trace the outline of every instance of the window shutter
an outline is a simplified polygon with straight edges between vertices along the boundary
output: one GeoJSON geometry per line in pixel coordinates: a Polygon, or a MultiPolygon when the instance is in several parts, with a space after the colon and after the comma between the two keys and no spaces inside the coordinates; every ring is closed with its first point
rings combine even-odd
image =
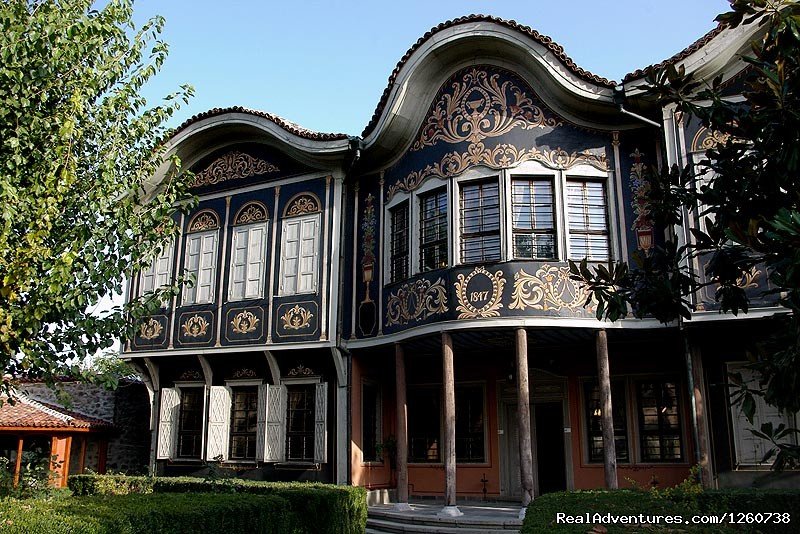
{"type": "Polygon", "coordinates": [[[299,266],[298,279],[298,292],[312,292],[316,291],[316,277],[318,262],[319,220],[320,220],[319,214],[307,218],[301,219],[301,236],[299,266]]]}
{"type": "Polygon", "coordinates": [[[290,295],[297,293],[298,289],[297,284],[300,256],[300,219],[284,220],[281,252],[282,259],[281,274],[281,294],[290,295]]]}
{"type": "Polygon", "coordinates": [[[230,282],[229,300],[242,300],[245,296],[245,282],[247,259],[248,237],[248,232],[246,228],[238,228],[234,230],[233,237],[230,282]]]}
{"type": "Polygon", "coordinates": [[[264,225],[259,224],[250,228],[248,234],[248,245],[245,284],[245,289],[244,293],[246,298],[258,298],[262,296],[264,255],[264,249],[266,233],[264,225]]]}
{"type": "Polygon", "coordinates": [[[186,304],[193,304],[196,300],[199,278],[200,247],[201,235],[191,235],[187,238],[186,245],[186,270],[189,275],[193,275],[195,279],[194,283],[191,287],[187,286],[184,288],[183,301],[186,304]]]}
{"type": "Polygon", "coordinates": [[[179,392],[176,388],[162,388],[161,391],[159,424],[158,431],[157,459],[167,459],[172,458],[175,454],[177,428],[179,416],[180,397],[179,392]]]}
{"type": "Polygon", "coordinates": [[[258,387],[257,412],[256,452],[256,459],[259,461],[265,461],[266,441],[267,403],[270,385],[263,384],[258,387]]]}
{"type": "Polygon", "coordinates": [[[209,398],[208,423],[208,441],[206,447],[206,460],[212,460],[220,455],[223,461],[228,459],[230,420],[232,397],[230,388],[223,386],[211,386],[209,398]]]}
{"type": "Polygon", "coordinates": [[[285,386],[268,386],[265,391],[267,411],[266,412],[266,433],[264,461],[269,462],[281,462],[285,461],[285,452],[286,402],[287,395],[285,386]]]}
{"type": "Polygon", "coordinates": [[[314,459],[315,463],[327,463],[327,383],[323,382],[316,385],[315,414],[315,424],[314,459]]]}
{"type": "Polygon", "coordinates": [[[202,234],[198,279],[197,286],[197,303],[210,303],[214,301],[214,288],[216,265],[216,246],[217,232],[202,234]]]}
{"type": "Polygon", "coordinates": [[[156,262],[155,269],[155,283],[157,287],[161,287],[169,285],[171,276],[171,268],[173,248],[173,244],[171,241],[162,251],[156,262]]]}
{"type": "Polygon", "coordinates": [[[142,295],[151,291],[154,289],[155,278],[155,274],[152,265],[141,272],[141,288],[138,294],[142,295]]]}

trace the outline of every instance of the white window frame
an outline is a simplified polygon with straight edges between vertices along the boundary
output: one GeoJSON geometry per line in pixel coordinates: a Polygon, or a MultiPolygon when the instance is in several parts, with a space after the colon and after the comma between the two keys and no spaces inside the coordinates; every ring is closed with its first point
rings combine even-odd
{"type": "MultiPolygon", "coordinates": [[[[445,187],[448,200],[447,222],[448,226],[448,263],[451,268],[454,264],[453,259],[454,244],[452,231],[453,227],[452,182],[446,179],[430,178],[411,195],[398,195],[386,206],[391,207],[404,200],[410,198],[410,220],[409,224],[410,242],[410,261],[409,278],[421,273],[419,262],[420,258],[420,239],[419,235],[420,229],[420,197],[434,190],[445,187]]],[[[388,235],[391,229],[386,229],[388,235]]],[[[386,276],[385,280],[390,279],[386,276]]]]}
{"type": "Polygon", "coordinates": [[[281,254],[280,282],[279,295],[284,296],[303,294],[316,294],[318,290],[320,261],[319,262],[321,239],[321,211],[311,214],[286,218],[282,221],[281,254]],[[307,222],[313,222],[315,226],[313,234],[313,245],[314,251],[311,272],[301,272],[301,264],[303,233],[302,235],[303,225],[307,222]],[[287,257],[287,232],[290,224],[299,224],[298,237],[297,257],[287,257]],[[299,290],[301,278],[305,273],[312,276],[311,288],[306,290],[299,290]],[[286,275],[287,261],[294,259],[297,261],[297,272],[292,275],[286,275]],[[293,277],[295,286],[293,291],[286,288],[286,280],[293,277]]]}
{"type": "Polygon", "coordinates": [[[172,278],[172,270],[174,258],[174,239],[171,239],[158,253],[149,264],[146,269],[140,271],[139,278],[138,295],[142,296],[157,289],[170,285],[172,278]],[[147,284],[147,278],[152,278],[152,284],[147,284]]]}
{"type": "Polygon", "coordinates": [[[465,263],[461,257],[461,196],[464,185],[468,185],[472,182],[489,182],[496,179],[498,185],[499,201],[499,223],[500,255],[498,259],[488,263],[495,263],[505,261],[508,257],[507,241],[506,236],[509,230],[507,212],[511,211],[507,207],[506,187],[507,177],[504,169],[496,170],[483,167],[479,167],[468,171],[454,179],[456,185],[447,192],[453,191],[450,206],[458,216],[452,218],[453,227],[453,251],[451,255],[451,265],[477,265],[473,262],[465,263]]]}
{"type": "Polygon", "coordinates": [[[561,205],[559,210],[563,231],[564,254],[560,257],[564,260],[571,259],[576,262],[583,258],[573,258],[570,246],[570,233],[568,219],[568,191],[567,184],[571,181],[579,181],[583,180],[602,183],[604,188],[606,213],[606,230],[608,235],[609,255],[608,260],[596,261],[590,263],[613,263],[619,256],[620,237],[613,229],[618,227],[616,221],[616,209],[612,207],[616,205],[614,189],[611,185],[613,180],[613,173],[601,171],[589,165],[577,165],[566,171],[560,172],[560,189],[561,205]]]}
{"type": "Polygon", "coordinates": [[[215,291],[217,271],[217,264],[219,237],[219,229],[205,231],[188,234],[186,238],[185,249],[185,258],[184,267],[188,275],[195,274],[195,282],[193,287],[184,287],[183,291],[182,302],[183,305],[209,304],[215,302],[215,291]],[[204,269],[211,270],[208,292],[208,298],[201,300],[198,296],[200,292],[200,282],[201,274],[204,269]],[[192,242],[199,238],[198,267],[196,273],[190,269],[190,264],[191,258],[190,249],[192,242]],[[206,238],[212,238],[212,250],[205,252],[210,252],[211,264],[203,266],[203,262],[204,252],[203,248],[206,238]]]}
{"type": "Polygon", "coordinates": [[[233,227],[230,266],[230,274],[228,296],[228,302],[257,299],[262,299],[264,294],[266,263],[266,251],[268,227],[266,221],[252,224],[242,225],[233,227]],[[236,279],[237,256],[237,246],[244,236],[247,241],[244,251],[243,272],[244,279],[236,279]],[[253,233],[258,230],[262,232],[258,251],[253,250],[253,233]],[[235,294],[237,284],[243,284],[241,296],[235,294]],[[255,281],[256,287],[254,291],[249,291],[251,281],[255,281]],[[257,270],[257,279],[251,276],[253,268],[257,270]]]}

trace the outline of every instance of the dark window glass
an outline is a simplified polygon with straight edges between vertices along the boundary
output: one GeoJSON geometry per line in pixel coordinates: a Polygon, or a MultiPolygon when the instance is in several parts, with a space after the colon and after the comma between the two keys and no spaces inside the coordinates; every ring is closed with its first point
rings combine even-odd
{"type": "Polygon", "coordinates": [[[309,385],[295,385],[287,387],[287,460],[310,462],[314,461],[315,387],[314,383],[309,385]]]}
{"type": "Polygon", "coordinates": [[[512,203],[513,253],[515,258],[538,259],[555,259],[557,254],[555,236],[554,199],[553,180],[548,178],[515,178],[512,182],[512,203]]]}
{"type": "Polygon", "coordinates": [[[200,458],[201,454],[203,415],[203,388],[185,388],[180,390],[180,409],[178,433],[178,457],[185,458],[200,458]]]}
{"type": "Polygon", "coordinates": [[[408,278],[409,274],[409,224],[408,203],[404,202],[390,211],[391,215],[391,257],[390,259],[391,281],[394,282],[408,278]]]}
{"type": "Polygon", "coordinates": [[[377,386],[372,384],[362,384],[362,448],[364,461],[380,461],[381,459],[377,453],[377,446],[379,438],[380,394],[377,386]]]}
{"type": "Polygon", "coordinates": [[[610,257],[607,205],[605,186],[603,182],[586,180],[568,180],[567,185],[570,257],[578,261],[586,257],[590,261],[608,261],[610,257]]]}
{"type": "Polygon", "coordinates": [[[256,441],[258,394],[256,386],[251,388],[237,388],[233,390],[231,424],[231,447],[230,458],[235,459],[256,459],[256,441]]]}
{"type": "Polygon", "coordinates": [[[447,191],[443,189],[420,196],[420,271],[423,272],[448,267],[448,235],[447,212],[447,191]]]}
{"type": "Polygon", "coordinates": [[[456,460],[461,463],[485,461],[484,407],[484,397],[483,386],[456,386],[455,392],[456,410],[456,460]]]}
{"type": "Polygon", "coordinates": [[[409,388],[408,405],[409,462],[440,462],[441,434],[440,425],[441,421],[440,416],[441,396],[439,387],[419,387],[409,388]]]}
{"type": "MultiPolygon", "coordinates": [[[[589,462],[600,462],[604,461],[602,429],[602,414],[599,387],[590,381],[584,384],[584,392],[586,415],[589,462]]],[[[612,392],[612,415],[614,427],[614,436],[617,460],[623,462],[629,462],[625,393],[625,382],[612,382],[611,388],[612,392]]]]}
{"type": "Polygon", "coordinates": [[[489,261],[496,261],[500,259],[500,224],[499,187],[496,179],[491,181],[464,184],[461,188],[461,229],[461,262],[466,263],[477,263],[489,261]]]}
{"type": "Polygon", "coordinates": [[[639,425],[639,430],[641,442],[641,455],[643,461],[677,461],[682,459],[681,427],[679,412],[679,404],[677,383],[669,381],[657,381],[642,381],[637,384],[638,395],[639,425]]]}

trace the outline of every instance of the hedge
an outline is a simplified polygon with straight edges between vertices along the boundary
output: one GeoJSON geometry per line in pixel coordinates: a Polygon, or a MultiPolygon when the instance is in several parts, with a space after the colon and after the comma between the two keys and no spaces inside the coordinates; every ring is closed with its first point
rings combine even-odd
{"type": "Polygon", "coordinates": [[[556,524],[557,512],[572,516],[583,516],[587,513],[611,514],[615,516],[632,515],[679,515],[688,520],[695,515],[715,515],[720,516],[724,513],[791,513],[789,523],[681,525],[669,525],[662,523],[658,526],[616,525],[605,522],[600,523],[609,533],[656,532],[724,533],[731,532],[800,532],[800,490],[771,490],[749,489],[681,491],[677,488],[657,491],[633,490],[595,491],[579,491],[545,494],[532,501],[527,510],[521,534],[558,533],[585,533],[591,530],[596,523],[556,524]]]}
{"type": "Polygon", "coordinates": [[[68,484],[74,495],[109,495],[187,493],[229,493],[277,496],[288,501],[291,512],[295,518],[297,532],[305,533],[360,534],[364,532],[367,517],[366,494],[365,488],[314,483],[265,482],[231,478],[225,478],[214,481],[188,477],[149,477],[102,475],[75,475],[68,478],[68,484]]]}
{"type": "Polygon", "coordinates": [[[173,494],[169,495],[108,495],[60,499],[0,500],[0,531],[15,534],[131,534],[145,532],[158,532],[168,534],[194,534],[200,532],[211,534],[229,534],[233,532],[264,533],[288,533],[301,531],[287,501],[281,497],[270,495],[173,494]]]}

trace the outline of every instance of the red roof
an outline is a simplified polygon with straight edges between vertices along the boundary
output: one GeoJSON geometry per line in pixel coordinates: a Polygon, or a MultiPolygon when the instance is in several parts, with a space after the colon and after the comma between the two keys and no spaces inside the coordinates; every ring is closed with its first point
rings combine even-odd
{"type": "Polygon", "coordinates": [[[14,399],[14,405],[6,398],[0,408],[0,427],[21,427],[33,429],[95,429],[100,430],[111,429],[113,425],[107,421],[77,413],[58,406],[32,399],[22,395],[17,395],[14,399]]]}

